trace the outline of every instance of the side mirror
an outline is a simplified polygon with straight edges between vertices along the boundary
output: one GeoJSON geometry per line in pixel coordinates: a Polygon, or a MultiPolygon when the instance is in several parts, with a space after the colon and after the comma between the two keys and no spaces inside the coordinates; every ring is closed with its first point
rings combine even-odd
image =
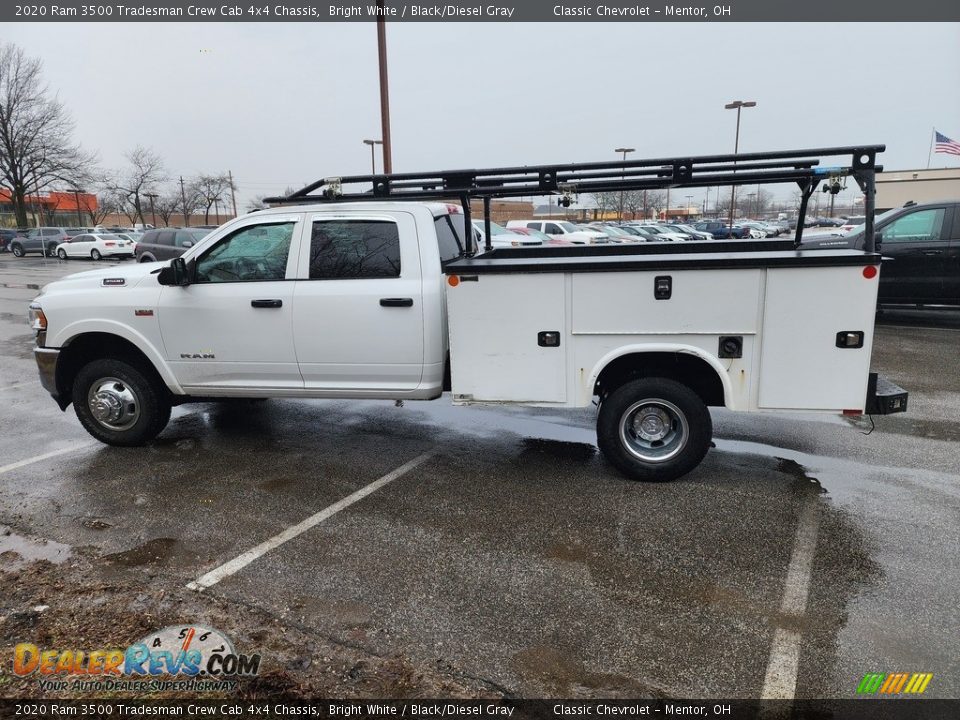
{"type": "Polygon", "coordinates": [[[163,268],[158,275],[158,283],[161,285],[178,286],[185,286],[189,284],[185,259],[177,257],[173,259],[168,266],[163,268]]]}

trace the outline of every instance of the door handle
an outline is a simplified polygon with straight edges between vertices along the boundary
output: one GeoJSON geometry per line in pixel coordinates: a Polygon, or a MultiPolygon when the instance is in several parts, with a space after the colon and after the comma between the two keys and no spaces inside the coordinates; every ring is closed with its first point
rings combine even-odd
{"type": "Polygon", "coordinates": [[[255,308],[280,308],[283,304],[281,299],[257,299],[251,301],[251,306],[255,308]]]}
{"type": "Polygon", "coordinates": [[[384,307],[412,307],[414,303],[412,298],[380,298],[379,304],[384,307]]]}

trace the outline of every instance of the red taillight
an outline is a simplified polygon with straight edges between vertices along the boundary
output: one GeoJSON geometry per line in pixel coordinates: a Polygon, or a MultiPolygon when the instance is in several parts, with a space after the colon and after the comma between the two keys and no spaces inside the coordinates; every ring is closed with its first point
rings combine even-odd
{"type": "Polygon", "coordinates": [[[111,242],[107,241],[109,242],[105,242],[105,246],[110,247],[112,247],[116,245],[116,243],[115,242],[111,242]]]}
{"type": "Polygon", "coordinates": [[[863,268],[862,275],[867,279],[872,279],[877,276],[878,270],[876,266],[867,266],[863,268]]]}

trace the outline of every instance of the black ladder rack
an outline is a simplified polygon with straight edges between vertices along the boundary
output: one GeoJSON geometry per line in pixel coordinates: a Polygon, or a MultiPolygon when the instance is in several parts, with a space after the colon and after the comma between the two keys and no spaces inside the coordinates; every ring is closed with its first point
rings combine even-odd
{"type": "Polygon", "coordinates": [[[268,198],[264,201],[275,205],[386,200],[440,200],[459,199],[464,209],[466,229],[471,226],[470,199],[481,199],[484,203],[486,250],[490,249],[489,207],[491,199],[543,195],[563,195],[562,204],[569,205],[572,197],[581,193],[763,184],[796,183],[802,192],[795,245],[800,245],[808,200],[822,181],[828,181],[830,190],[839,191],[839,178],[852,177],[864,193],[866,251],[874,252],[873,219],[875,207],[875,174],[883,169],[876,164],[876,155],[885,150],[885,145],[862,145],[773,152],[682,157],[586,163],[580,163],[347,176],[323,178],[286,196],[268,198]],[[820,165],[824,158],[845,158],[847,165],[820,165]]]}

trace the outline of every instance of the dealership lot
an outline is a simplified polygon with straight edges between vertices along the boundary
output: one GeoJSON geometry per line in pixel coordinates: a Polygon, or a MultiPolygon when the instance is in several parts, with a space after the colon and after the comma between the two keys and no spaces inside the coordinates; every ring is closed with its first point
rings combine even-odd
{"type": "Polygon", "coordinates": [[[69,411],[62,414],[37,383],[25,307],[43,284],[93,263],[0,256],[0,522],[17,535],[84,549],[105,561],[91,572],[117,574],[177,592],[224,567],[205,591],[242,614],[252,607],[351,649],[378,657],[399,654],[490,691],[526,696],[754,696],[850,697],[865,672],[933,672],[927,695],[955,698],[960,692],[960,664],[954,643],[960,631],[955,589],[960,583],[960,377],[953,371],[960,346],[960,314],[948,312],[887,311],[877,332],[873,366],[912,392],[907,414],[869,420],[714,413],[716,447],[693,474],[667,485],[635,484],[621,478],[595,451],[592,412],[451,408],[448,397],[427,403],[281,401],[183,405],[158,440],[146,448],[116,449],[94,443],[69,411]],[[335,504],[380,480],[370,493],[340,510],[335,504]],[[236,560],[263,543],[271,543],[247,565],[236,560]],[[281,534],[313,517],[301,531],[281,534]]]}

